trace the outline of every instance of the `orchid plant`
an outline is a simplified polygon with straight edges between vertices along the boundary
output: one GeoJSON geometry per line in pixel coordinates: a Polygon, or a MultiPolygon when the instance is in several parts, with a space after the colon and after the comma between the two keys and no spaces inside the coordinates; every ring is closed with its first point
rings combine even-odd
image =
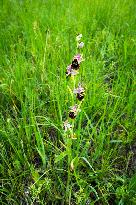
{"type": "MultiPolygon", "coordinates": [[[[75,83],[74,84],[74,88],[72,93],[76,95],[77,100],[81,102],[70,107],[69,113],[68,115],[70,119],[74,120],[79,112],[80,112],[80,108],[82,101],[84,98],[85,94],[85,90],[81,83],[78,83],[78,87],[76,89],[75,87],[75,83]]],[[[80,52],[73,57],[71,64],[67,66],[66,71],[66,77],[73,77],[75,82],[75,78],[74,77],[79,73],[80,67],[81,62],[84,61],[83,56],[80,52]]],[[[79,51],[84,47],[84,43],[82,41],[81,43],[82,34],[80,34],[76,37],[77,45],[77,50],[79,51]]],[[[74,123],[71,125],[68,119],[64,122],[63,127],[65,132],[67,133],[67,132],[72,130],[74,126],[73,125],[74,123]]]]}

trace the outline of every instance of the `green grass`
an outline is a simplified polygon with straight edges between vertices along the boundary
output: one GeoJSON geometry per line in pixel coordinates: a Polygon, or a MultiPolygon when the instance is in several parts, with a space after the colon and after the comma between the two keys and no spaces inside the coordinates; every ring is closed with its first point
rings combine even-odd
{"type": "Polygon", "coordinates": [[[11,0],[0,0],[0,7],[0,122],[0,196],[0,204],[5,205],[68,205],[132,205],[136,205],[136,154],[135,143],[136,131],[135,127],[136,117],[135,112],[136,106],[136,77],[135,73],[136,67],[136,0],[130,0],[60,0],[11,0]],[[72,131],[76,138],[69,137],[63,130],[63,123],[68,117],[69,107],[78,101],[70,92],[77,83],[82,81],[86,89],[86,94],[79,113],[73,122],[74,126],[72,131]],[[75,37],[82,32],[84,44],[83,53],[85,60],[81,65],[79,74],[74,81],[70,78],[66,79],[66,69],[76,52],[76,44],[75,37]]]}

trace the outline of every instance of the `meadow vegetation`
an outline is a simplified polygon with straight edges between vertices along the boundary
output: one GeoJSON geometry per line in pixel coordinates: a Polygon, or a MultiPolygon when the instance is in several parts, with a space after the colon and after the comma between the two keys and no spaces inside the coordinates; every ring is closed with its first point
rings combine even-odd
{"type": "Polygon", "coordinates": [[[136,125],[136,73],[136,0],[130,0],[7,0],[0,0],[0,7],[0,131],[0,204],[5,205],[101,205],[136,205],[136,125]],[[84,44],[82,51],[84,60],[80,66],[80,72],[74,79],[70,76],[66,76],[66,69],[77,52],[75,37],[79,34],[83,34],[82,40],[84,44]],[[78,115],[73,119],[69,119],[69,108],[78,102],[72,88],[78,87],[78,82],[84,83],[85,95],[78,115]],[[67,133],[63,126],[67,119],[74,125],[70,134],[67,133]]]}

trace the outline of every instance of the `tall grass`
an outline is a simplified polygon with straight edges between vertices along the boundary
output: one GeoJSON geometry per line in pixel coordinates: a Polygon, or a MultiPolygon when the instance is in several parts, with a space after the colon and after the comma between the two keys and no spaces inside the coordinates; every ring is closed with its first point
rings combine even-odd
{"type": "Polygon", "coordinates": [[[28,204],[32,205],[53,204],[79,204],[83,205],[88,204],[110,205],[114,204],[127,205],[136,204],[136,175],[135,171],[136,159],[135,138],[136,134],[135,125],[136,117],[135,113],[136,95],[135,89],[136,45],[136,0],[120,0],[116,1],[100,0],[71,0],[29,1],[5,0],[0,2],[0,111],[0,162],[1,183],[0,192],[0,204],[28,204]],[[68,87],[72,88],[72,83],[65,75],[66,68],[74,55],[76,46],[75,37],[82,32],[85,45],[83,49],[85,60],[78,76],[78,82],[84,82],[86,89],[86,94],[82,106],[82,110],[75,119],[74,138],[66,137],[63,127],[63,122],[67,119],[70,105],[77,100],[71,96],[68,87]]]}

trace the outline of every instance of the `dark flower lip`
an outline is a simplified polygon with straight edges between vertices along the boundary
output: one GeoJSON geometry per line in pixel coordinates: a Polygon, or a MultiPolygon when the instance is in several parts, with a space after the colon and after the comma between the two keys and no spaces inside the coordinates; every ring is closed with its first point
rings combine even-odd
{"type": "Polygon", "coordinates": [[[80,99],[80,101],[84,99],[85,92],[84,94],[84,92],[82,93],[77,93],[77,96],[76,96],[79,101],[80,99]]]}
{"type": "Polygon", "coordinates": [[[77,59],[76,58],[72,61],[72,65],[71,65],[73,69],[77,70],[77,68],[78,70],[80,66],[77,59]]]}
{"type": "Polygon", "coordinates": [[[73,119],[76,117],[76,113],[72,111],[69,112],[69,116],[72,120],[73,119]]]}

